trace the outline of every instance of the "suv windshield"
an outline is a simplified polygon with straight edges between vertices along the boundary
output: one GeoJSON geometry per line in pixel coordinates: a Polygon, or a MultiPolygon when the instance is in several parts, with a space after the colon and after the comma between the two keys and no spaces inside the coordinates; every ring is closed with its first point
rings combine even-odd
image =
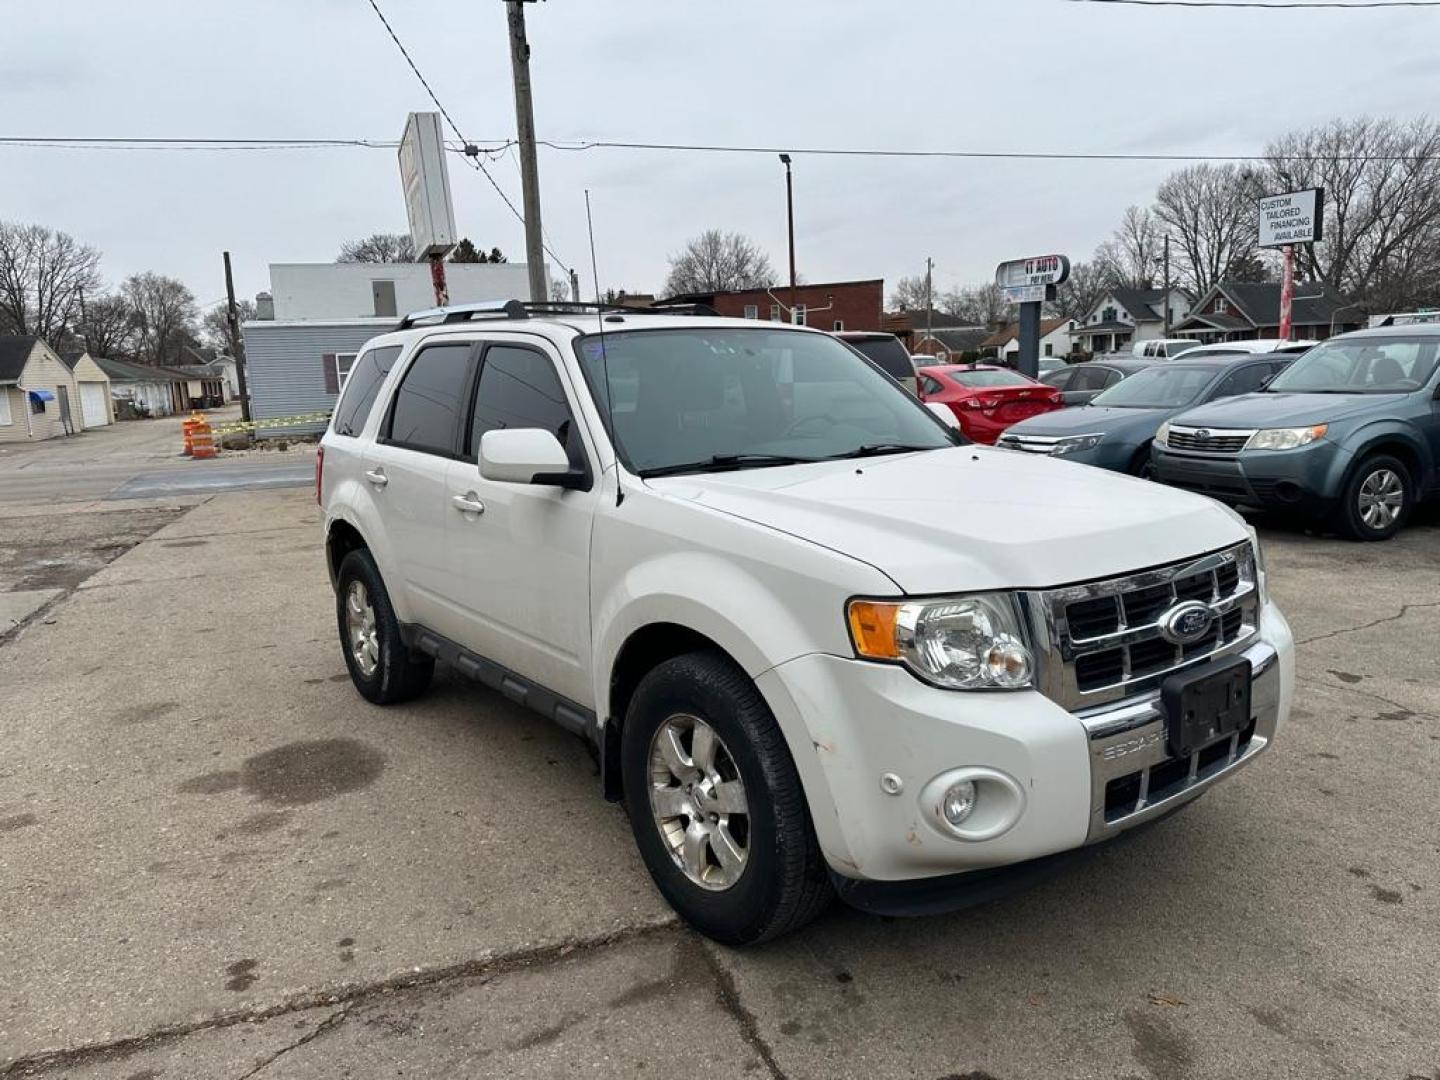
{"type": "Polygon", "coordinates": [[[1189,366],[1178,364],[1167,364],[1146,368],[1099,394],[1091,402],[1092,406],[1132,408],[1169,408],[1183,406],[1195,400],[1215,376],[1216,370],[1211,367],[1189,366]]]}
{"type": "Polygon", "coordinates": [[[1435,370],[1440,338],[1418,337],[1355,338],[1324,343],[1307,352],[1273,380],[1268,388],[1270,392],[1356,393],[1402,393],[1418,390],[1426,384],[1435,370]]]}
{"type": "Polygon", "coordinates": [[[751,467],[953,446],[963,441],[911,396],[838,341],[826,335],[793,330],[706,328],[596,333],[577,339],[576,349],[592,393],[623,461],[639,475],[751,467]]]}

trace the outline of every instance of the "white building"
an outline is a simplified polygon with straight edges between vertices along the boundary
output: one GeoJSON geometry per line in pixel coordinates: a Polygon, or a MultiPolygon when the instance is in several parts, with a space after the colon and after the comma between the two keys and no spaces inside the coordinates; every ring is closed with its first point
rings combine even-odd
{"type": "MultiPolygon", "coordinates": [[[[270,264],[270,278],[274,320],[283,322],[395,317],[435,306],[429,263],[270,264]]],[[[450,302],[455,304],[529,298],[528,267],[522,263],[445,263],[445,273],[450,302]]]]}
{"type": "MultiPolygon", "coordinates": [[[[1071,319],[1062,317],[1041,320],[1038,356],[1043,357],[1067,357],[1072,349],[1071,330],[1074,324],[1071,319]]],[[[1018,361],[1019,349],[1019,322],[1009,325],[983,342],[981,348],[983,355],[997,359],[1012,366],[1018,361]]]]}
{"type": "Polygon", "coordinates": [[[1071,334],[1079,351],[1094,354],[1129,351],[1134,342],[1164,337],[1165,309],[1168,303],[1172,332],[1189,314],[1195,298],[1185,290],[1174,286],[1167,295],[1165,289],[1141,289],[1119,288],[1108,291],[1077,323],[1071,334]]]}

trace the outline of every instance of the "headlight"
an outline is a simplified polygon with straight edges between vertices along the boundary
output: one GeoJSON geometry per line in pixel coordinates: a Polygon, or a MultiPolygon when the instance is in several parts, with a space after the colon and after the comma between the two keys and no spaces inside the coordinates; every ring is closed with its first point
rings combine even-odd
{"type": "Polygon", "coordinates": [[[1327,423],[1308,427],[1293,428],[1266,429],[1257,431],[1246,444],[1245,449],[1256,450],[1289,450],[1305,446],[1324,437],[1328,429],[1327,423]]]}
{"type": "Polygon", "coordinates": [[[1260,541],[1257,530],[1252,526],[1247,526],[1251,542],[1259,601],[1263,605],[1266,601],[1266,567],[1263,548],[1260,541]]]}
{"type": "Polygon", "coordinates": [[[1092,434],[1066,438],[1055,444],[1050,452],[1054,456],[1061,456],[1091,449],[1100,444],[1104,437],[1103,434],[1092,434]]]}
{"type": "Polygon", "coordinates": [[[846,611],[856,652],[866,659],[900,661],[924,681],[949,689],[1017,689],[1031,686],[1034,665],[1014,598],[1007,594],[985,594],[906,602],[851,600],[846,611]]]}
{"type": "Polygon", "coordinates": [[[1170,425],[1169,421],[1165,421],[1160,426],[1154,438],[1155,443],[1162,446],[1168,447],[1168,438],[1170,430],[1170,425]]]}

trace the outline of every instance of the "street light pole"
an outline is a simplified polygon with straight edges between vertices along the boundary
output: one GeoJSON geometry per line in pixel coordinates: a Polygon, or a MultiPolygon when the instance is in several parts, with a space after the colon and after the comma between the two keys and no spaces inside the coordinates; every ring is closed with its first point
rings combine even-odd
{"type": "Polygon", "coordinates": [[[541,303],[549,301],[549,289],[545,270],[533,108],[529,67],[530,51],[526,37],[523,4],[534,0],[506,0],[522,181],[523,210],[526,239],[526,260],[532,302],[541,303]]]}
{"type": "Polygon", "coordinates": [[[787,209],[789,260],[789,311],[791,323],[795,322],[797,299],[796,293],[797,283],[794,230],[793,185],[790,154],[782,153],[778,156],[785,167],[786,177],[787,209]]]}

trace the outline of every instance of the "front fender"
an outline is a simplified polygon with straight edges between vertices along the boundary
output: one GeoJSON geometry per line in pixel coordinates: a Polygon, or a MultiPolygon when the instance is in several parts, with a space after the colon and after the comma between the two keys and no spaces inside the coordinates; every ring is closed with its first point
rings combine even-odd
{"type": "MultiPolygon", "coordinates": [[[[1401,421],[1390,419],[1384,419],[1366,423],[1346,437],[1345,444],[1352,449],[1351,462],[1357,461],[1375,449],[1387,443],[1404,445],[1420,464],[1420,474],[1412,478],[1422,492],[1427,486],[1426,479],[1435,470],[1435,461],[1427,440],[1419,435],[1413,428],[1401,421]]],[[[1348,467],[1339,475],[1334,478],[1337,482],[1336,491],[1344,481],[1348,467]]]]}

